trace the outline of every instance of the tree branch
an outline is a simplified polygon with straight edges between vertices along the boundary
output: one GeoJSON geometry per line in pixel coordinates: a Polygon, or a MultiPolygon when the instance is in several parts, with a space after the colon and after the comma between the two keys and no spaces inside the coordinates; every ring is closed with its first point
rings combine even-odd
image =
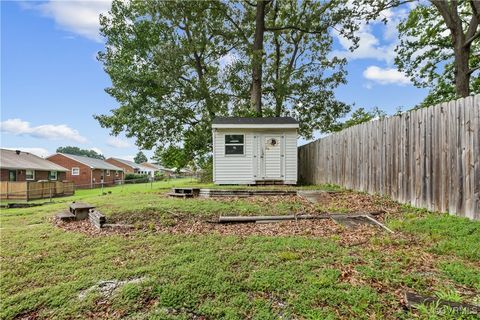
{"type": "Polygon", "coordinates": [[[250,45],[250,42],[248,38],[245,34],[244,31],[231,16],[227,13],[225,13],[227,20],[229,20],[234,26],[240,34],[241,36],[244,40],[246,44],[250,45]]]}
{"type": "Polygon", "coordinates": [[[478,67],[475,67],[469,70],[468,73],[470,75],[477,70],[479,70],[480,68],[480,66],[476,66],[478,67]]]}
{"type": "Polygon", "coordinates": [[[440,13],[444,19],[446,24],[449,28],[451,30],[455,30],[456,26],[451,13],[447,2],[442,0],[431,0],[432,3],[437,9],[440,13]]]}
{"type": "Polygon", "coordinates": [[[480,37],[480,30],[478,31],[477,32],[477,33],[472,36],[465,41],[464,47],[466,47],[471,44],[474,40],[480,37]]]}
{"type": "Polygon", "coordinates": [[[313,34],[323,34],[327,31],[325,29],[321,30],[309,30],[299,27],[291,25],[287,25],[285,26],[275,27],[271,27],[265,28],[265,31],[277,31],[290,30],[294,30],[306,33],[313,34]]]}
{"type": "Polygon", "coordinates": [[[468,29],[465,36],[467,40],[465,42],[464,47],[468,47],[474,40],[480,36],[480,30],[478,30],[478,28],[480,21],[480,11],[479,13],[476,6],[480,7],[480,3],[472,1],[470,1],[470,3],[472,10],[473,14],[469,24],[468,29]]]}

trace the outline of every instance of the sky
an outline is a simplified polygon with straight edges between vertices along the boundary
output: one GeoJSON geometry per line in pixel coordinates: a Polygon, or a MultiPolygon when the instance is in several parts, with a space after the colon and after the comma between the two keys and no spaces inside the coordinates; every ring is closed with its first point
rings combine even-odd
{"type": "MultiPolygon", "coordinates": [[[[1,1],[1,98],[0,147],[20,149],[43,156],[52,155],[59,146],[71,145],[94,150],[107,156],[118,157],[131,160],[138,151],[133,139],[128,139],[124,136],[114,137],[92,117],[96,114],[104,114],[117,107],[117,103],[103,90],[111,85],[108,75],[103,71],[101,63],[96,60],[96,54],[103,49],[103,41],[98,32],[98,16],[110,9],[110,1],[1,1]]],[[[380,22],[362,26],[359,31],[360,47],[353,53],[348,51],[349,42],[334,33],[334,54],[348,59],[348,83],[338,88],[336,92],[337,99],[354,105],[353,111],[360,106],[369,109],[377,107],[392,115],[400,108],[407,110],[423,100],[427,93],[425,89],[419,89],[412,86],[407,77],[397,70],[393,62],[395,54],[394,49],[398,41],[396,25],[408,13],[408,7],[386,12],[390,22],[386,25],[380,22]]],[[[149,158],[153,155],[153,151],[143,150],[149,158]]]]}

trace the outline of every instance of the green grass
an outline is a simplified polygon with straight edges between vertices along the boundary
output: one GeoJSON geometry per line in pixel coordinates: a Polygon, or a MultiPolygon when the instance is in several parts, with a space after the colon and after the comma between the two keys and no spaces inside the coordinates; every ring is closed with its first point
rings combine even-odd
{"type": "MultiPolygon", "coordinates": [[[[364,246],[342,246],[338,237],[320,238],[297,237],[197,235],[177,235],[139,230],[127,235],[90,236],[83,233],[62,230],[52,223],[51,217],[73,200],[89,202],[97,206],[111,219],[149,222],[169,219],[173,215],[203,218],[224,214],[285,214],[302,208],[299,203],[288,201],[268,201],[196,199],[188,200],[166,198],[165,194],[170,187],[193,185],[189,179],[110,188],[111,194],[101,195],[99,190],[80,190],[72,197],[55,199],[52,204],[22,209],[2,209],[0,215],[1,239],[0,318],[7,319],[31,315],[47,319],[85,318],[184,319],[201,316],[211,319],[276,319],[280,318],[329,319],[410,319],[414,317],[425,319],[453,319],[458,315],[426,305],[413,313],[404,313],[397,291],[410,290],[433,296],[450,297],[458,301],[471,301],[473,295],[479,295],[480,287],[479,239],[480,223],[434,213],[420,212],[403,206],[402,213],[388,219],[388,226],[396,230],[396,235],[377,235],[364,246]],[[78,299],[79,293],[102,280],[126,280],[143,277],[146,281],[124,285],[107,299],[92,291],[85,299],[78,299]]],[[[336,187],[321,186],[330,190],[336,187]]],[[[473,317],[462,315],[466,320],[473,317]]]]}

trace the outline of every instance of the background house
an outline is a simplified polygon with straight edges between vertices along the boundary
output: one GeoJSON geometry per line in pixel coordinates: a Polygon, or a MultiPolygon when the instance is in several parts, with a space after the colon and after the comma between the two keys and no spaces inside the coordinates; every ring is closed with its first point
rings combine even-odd
{"type": "Polygon", "coordinates": [[[106,159],[107,162],[112,164],[123,169],[124,169],[125,173],[131,173],[149,175],[147,176],[153,177],[158,170],[155,167],[143,165],[144,164],[138,164],[132,161],[116,158],[111,157],[111,158],[106,159]]]}
{"type": "Polygon", "coordinates": [[[123,169],[103,160],[86,157],[82,156],[58,153],[46,158],[51,161],[68,169],[67,174],[67,179],[73,181],[74,181],[76,188],[90,188],[105,185],[111,185],[124,180],[124,171],[123,169]]]}
{"type": "Polygon", "coordinates": [[[41,180],[62,181],[67,179],[66,173],[68,169],[57,164],[30,153],[17,150],[0,149],[0,166],[1,172],[0,181],[37,181],[41,180]]]}
{"type": "Polygon", "coordinates": [[[145,162],[141,164],[144,166],[149,167],[155,170],[155,172],[160,172],[162,175],[166,176],[170,176],[174,174],[174,170],[172,169],[166,168],[158,164],[154,163],[151,163],[145,162]]]}
{"type": "Polygon", "coordinates": [[[213,135],[213,181],[217,184],[264,184],[268,183],[297,184],[297,132],[299,125],[295,119],[287,117],[242,118],[236,117],[229,118],[215,118],[212,125],[213,135]]]}

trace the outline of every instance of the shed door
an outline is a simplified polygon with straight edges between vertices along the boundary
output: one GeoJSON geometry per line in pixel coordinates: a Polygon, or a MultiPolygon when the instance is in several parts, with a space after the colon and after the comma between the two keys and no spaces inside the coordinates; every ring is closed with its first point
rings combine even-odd
{"type": "Polygon", "coordinates": [[[263,171],[263,176],[265,180],[272,179],[283,179],[282,170],[283,144],[283,140],[281,135],[264,135],[263,138],[262,153],[261,155],[263,171]]]}

